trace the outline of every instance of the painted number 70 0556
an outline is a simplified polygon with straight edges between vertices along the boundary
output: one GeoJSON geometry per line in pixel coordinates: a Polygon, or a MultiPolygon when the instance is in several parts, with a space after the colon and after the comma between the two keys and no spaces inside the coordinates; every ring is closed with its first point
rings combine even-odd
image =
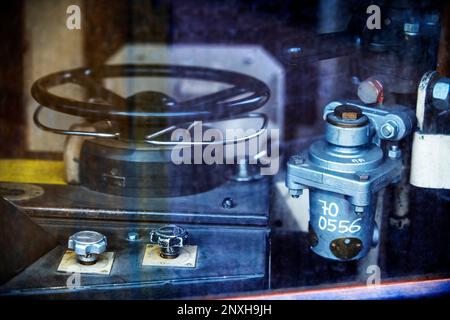
{"type": "Polygon", "coordinates": [[[360,218],[352,221],[346,220],[337,219],[339,212],[339,207],[336,203],[332,202],[328,203],[329,202],[322,200],[318,200],[322,205],[322,213],[320,217],[319,216],[318,227],[322,230],[326,230],[330,232],[347,233],[355,233],[361,230],[361,226],[357,223],[362,219],[360,218]]]}

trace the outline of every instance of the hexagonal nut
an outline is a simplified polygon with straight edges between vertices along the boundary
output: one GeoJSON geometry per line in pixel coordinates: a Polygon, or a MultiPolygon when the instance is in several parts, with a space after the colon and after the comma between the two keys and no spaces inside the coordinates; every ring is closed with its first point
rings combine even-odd
{"type": "Polygon", "coordinates": [[[395,137],[396,136],[398,132],[398,128],[396,124],[392,121],[387,121],[387,122],[383,124],[380,128],[380,132],[381,138],[387,139],[391,139],[395,137]]]}
{"type": "Polygon", "coordinates": [[[81,231],[76,233],[69,237],[68,242],[68,248],[74,251],[77,255],[86,256],[90,254],[100,254],[105,252],[107,244],[107,240],[104,235],[95,231],[81,231]]]}
{"type": "Polygon", "coordinates": [[[388,152],[388,157],[392,159],[399,159],[401,156],[401,149],[397,148],[390,148],[388,152]]]}
{"type": "Polygon", "coordinates": [[[420,24],[418,23],[404,23],[403,29],[405,34],[410,35],[417,35],[419,32],[420,28],[420,24]]]}
{"type": "Polygon", "coordinates": [[[439,82],[436,82],[433,88],[432,94],[433,100],[432,102],[434,107],[440,110],[445,110],[449,109],[450,87],[450,83],[442,81],[437,81],[439,82]]]}

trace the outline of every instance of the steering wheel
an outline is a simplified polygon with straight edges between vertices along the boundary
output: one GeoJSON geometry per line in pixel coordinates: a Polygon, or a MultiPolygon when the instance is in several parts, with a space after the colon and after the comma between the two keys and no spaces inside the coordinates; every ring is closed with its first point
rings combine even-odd
{"type": "Polygon", "coordinates": [[[227,119],[256,109],[264,105],[270,97],[270,90],[263,82],[250,76],[234,72],[209,68],[173,65],[126,65],[106,65],[95,69],[81,68],[54,73],[38,79],[32,86],[31,93],[34,99],[43,106],[64,113],[85,118],[89,120],[114,120],[121,123],[129,123],[131,119],[135,123],[163,123],[170,119],[174,119],[182,121],[214,121],[227,119]],[[113,78],[115,77],[150,77],[181,78],[220,82],[230,84],[230,88],[211,94],[183,101],[178,101],[162,93],[150,91],[139,92],[129,97],[125,98],[106,88],[101,83],[102,78],[113,78]],[[48,91],[54,87],[68,83],[76,84],[88,90],[90,98],[101,99],[103,103],[81,101],[56,95],[48,91]]]}

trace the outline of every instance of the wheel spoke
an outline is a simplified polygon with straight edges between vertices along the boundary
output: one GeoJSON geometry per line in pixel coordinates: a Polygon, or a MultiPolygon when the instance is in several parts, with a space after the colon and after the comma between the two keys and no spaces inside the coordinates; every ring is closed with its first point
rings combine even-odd
{"type": "Polygon", "coordinates": [[[119,107],[125,107],[127,104],[126,99],[114,92],[106,88],[99,82],[89,77],[85,77],[81,78],[73,78],[72,82],[77,84],[83,87],[89,91],[89,98],[99,98],[112,105],[119,107]]]}
{"type": "Polygon", "coordinates": [[[208,95],[199,97],[179,103],[179,107],[185,108],[189,108],[200,107],[201,110],[204,104],[216,103],[230,99],[239,95],[247,92],[246,88],[234,86],[208,95]]]}

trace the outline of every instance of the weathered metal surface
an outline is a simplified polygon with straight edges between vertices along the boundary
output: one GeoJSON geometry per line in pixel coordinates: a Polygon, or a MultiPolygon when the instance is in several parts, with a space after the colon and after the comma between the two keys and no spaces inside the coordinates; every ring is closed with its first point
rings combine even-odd
{"type": "Polygon", "coordinates": [[[13,296],[29,296],[44,298],[87,298],[91,299],[118,298],[171,298],[268,289],[269,273],[269,256],[270,246],[268,222],[269,201],[268,178],[256,181],[243,183],[228,182],[221,186],[203,193],[181,197],[159,198],[130,198],[114,196],[91,191],[81,186],[71,186],[41,185],[45,194],[32,199],[17,202],[34,220],[57,239],[60,245],[0,288],[0,295],[13,296]],[[64,254],[69,236],[81,230],[95,230],[108,238],[108,251],[116,253],[110,275],[80,274],[80,286],[73,287],[72,274],[57,272],[58,267],[64,254]],[[146,246],[149,242],[149,231],[163,225],[176,223],[190,234],[189,244],[197,247],[197,258],[195,267],[184,268],[161,266],[144,266],[143,261],[146,246]],[[231,197],[235,205],[227,209],[222,206],[223,198],[231,197]],[[135,235],[132,242],[129,234],[135,235]]]}
{"type": "MultiPolygon", "coordinates": [[[[121,197],[92,191],[80,186],[39,185],[44,189],[44,194],[39,197],[25,201],[15,202],[16,205],[22,208],[32,217],[46,217],[80,219],[107,219],[127,221],[165,222],[180,223],[194,223],[198,224],[211,223],[230,225],[247,225],[262,226],[268,224],[269,190],[268,179],[246,183],[228,182],[217,188],[201,193],[181,197],[159,198],[133,198],[121,197]],[[223,208],[222,203],[225,198],[232,198],[235,205],[231,208],[223,208]]],[[[17,190],[17,184],[13,187],[17,190]]]]}
{"type": "Polygon", "coordinates": [[[56,240],[28,217],[24,212],[5,199],[0,198],[0,224],[1,228],[0,237],[0,284],[3,283],[26,268],[35,261],[57,245],[56,240]]]}

